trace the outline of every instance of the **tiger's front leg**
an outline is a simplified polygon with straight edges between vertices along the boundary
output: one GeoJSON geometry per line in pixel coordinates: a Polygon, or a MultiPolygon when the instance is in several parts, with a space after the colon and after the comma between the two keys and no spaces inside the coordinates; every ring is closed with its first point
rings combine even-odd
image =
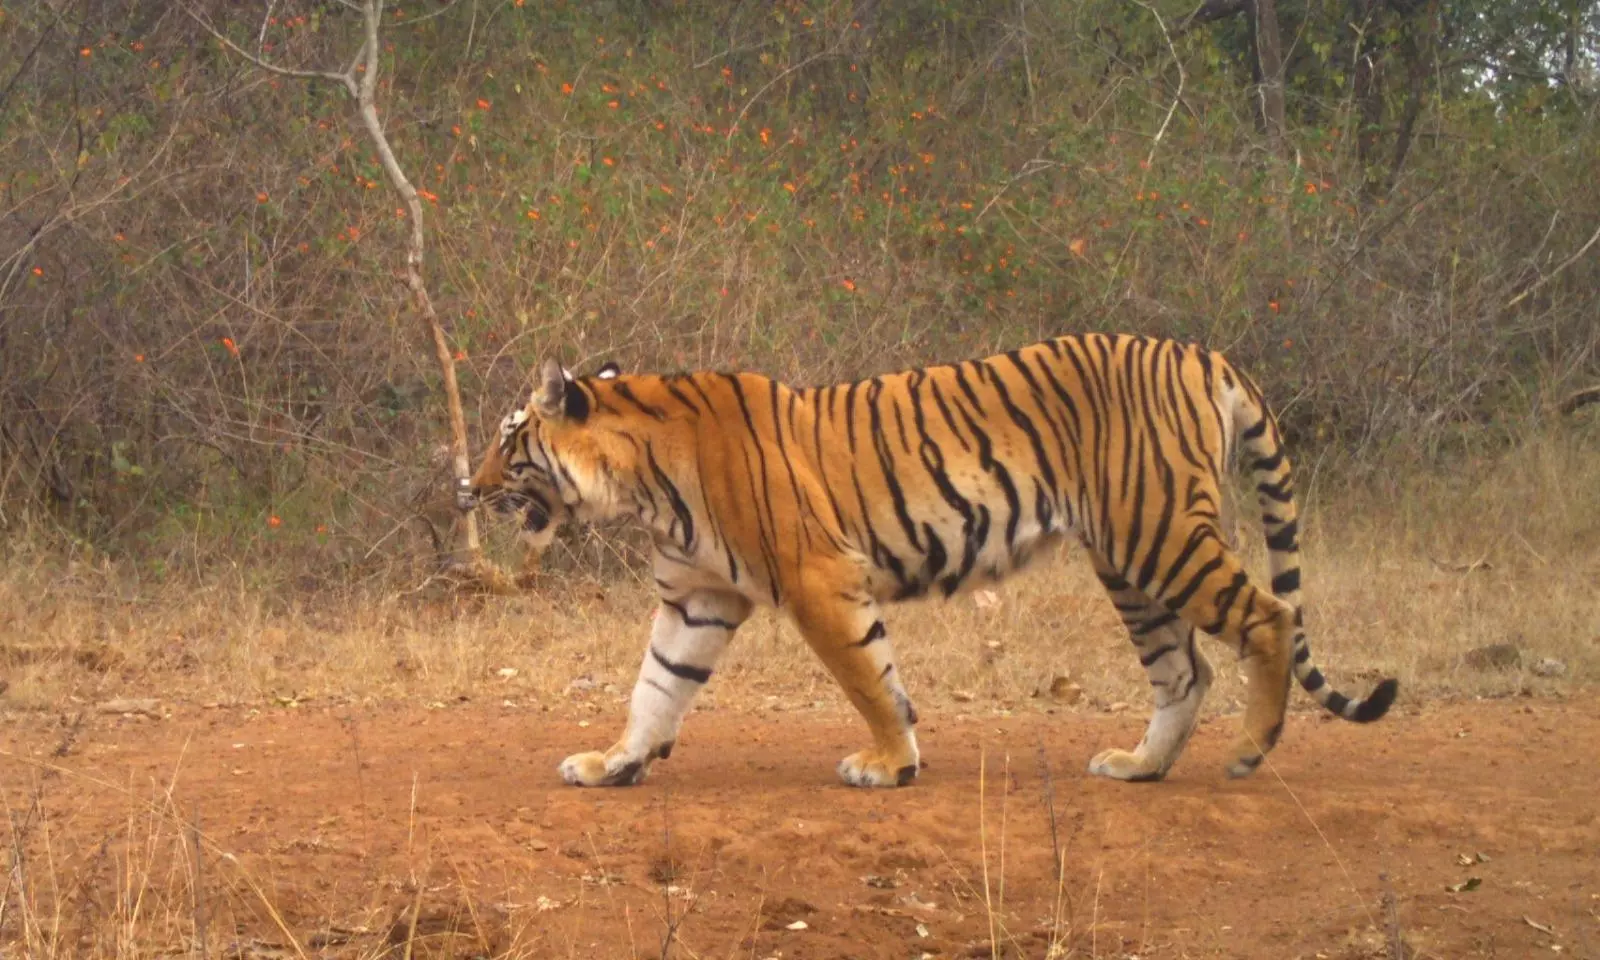
{"type": "Polygon", "coordinates": [[[818,591],[792,605],[791,612],[807,643],[823,661],[867,723],[874,739],[873,746],[842,758],[836,771],[847,785],[865,787],[892,787],[908,785],[915,779],[921,766],[914,728],[918,717],[899,677],[887,631],[877,604],[869,600],[852,600],[832,590],[818,591]]]}
{"type": "Polygon", "coordinates": [[[635,785],[645,779],[652,761],[669,757],[680,726],[696,694],[709,679],[716,662],[741,623],[751,614],[752,604],[738,594],[704,590],[670,593],[664,589],[652,629],[652,635],[632,693],[627,726],[620,739],[606,751],[577,753],[561,762],[560,773],[567,784],[583,786],[635,785]]]}

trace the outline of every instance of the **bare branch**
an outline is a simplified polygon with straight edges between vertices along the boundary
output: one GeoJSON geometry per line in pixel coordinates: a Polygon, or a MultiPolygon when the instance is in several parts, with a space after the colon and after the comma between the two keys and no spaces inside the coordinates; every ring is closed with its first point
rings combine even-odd
{"type": "Polygon", "coordinates": [[[1513,298],[1505,305],[1505,309],[1510,309],[1553,279],[1579,259],[1600,240],[1600,227],[1597,227],[1595,232],[1583,246],[1568,258],[1525,290],[1513,298]]]}
{"type": "Polygon", "coordinates": [[[1600,403],[1600,384],[1575,391],[1561,402],[1558,407],[1559,412],[1564,415],[1571,415],[1583,407],[1593,404],[1600,403]]]}
{"type": "Polygon", "coordinates": [[[342,74],[329,71],[293,69],[274,64],[254,55],[240,47],[195,12],[186,2],[181,7],[187,15],[230,50],[260,68],[281,76],[313,80],[326,80],[338,83],[346,88],[353,96],[356,92],[353,76],[348,72],[342,74]]]}
{"type": "Polygon", "coordinates": [[[1238,15],[1246,10],[1248,0],[1204,0],[1197,8],[1175,26],[1175,31],[1178,36],[1182,36],[1191,30],[1208,23],[1238,15]]]}
{"type": "Polygon", "coordinates": [[[1157,149],[1181,100],[1186,80],[1186,73],[1181,59],[1178,55],[1170,33],[1160,13],[1152,6],[1142,0],[1133,0],[1140,6],[1150,11],[1155,18],[1178,70],[1179,76],[1178,88],[1160,127],[1154,137],[1145,164],[1147,170],[1152,163],[1157,149]]]}
{"type": "Polygon", "coordinates": [[[459,4],[460,0],[450,0],[445,5],[436,10],[418,17],[397,21],[396,26],[413,26],[423,23],[440,16],[450,11],[459,4]]]}

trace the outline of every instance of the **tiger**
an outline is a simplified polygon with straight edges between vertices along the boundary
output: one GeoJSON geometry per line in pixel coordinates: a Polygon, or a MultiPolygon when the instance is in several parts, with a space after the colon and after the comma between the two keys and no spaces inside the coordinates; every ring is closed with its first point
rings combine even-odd
{"type": "Polygon", "coordinates": [[[1154,709],[1137,747],[1103,749],[1088,762],[1090,775],[1133,782],[1163,780],[1190,739],[1215,672],[1196,642],[1197,630],[1236,650],[1247,680],[1246,707],[1225,768],[1228,777],[1249,776],[1281,738],[1292,677],[1327,711],[1358,724],[1380,720],[1396,698],[1398,680],[1385,677],[1361,700],[1335,690],[1311,659],[1300,598],[1299,527],[1292,475],[1279,425],[1256,383],[1216,350],[1160,336],[1094,333],[1056,337],[993,355],[816,387],[797,387],[755,372],[622,373],[614,362],[580,377],[548,358],[533,375],[524,401],[504,417],[473,476],[461,480],[457,507],[520,515],[524,535],[544,545],[561,522],[630,518],[649,531],[658,604],[620,738],[607,749],[568,755],[558,767],[567,785],[635,785],[672,752],[685,716],[740,626],[762,605],[783,611],[835,679],[870,731],[872,744],[841,759],[836,775],[851,787],[911,785],[924,765],[914,732],[919,718],[896,662],[883,611],[890,604],[1000,581],[1050,544],[1076,536],[1124,625],[1153,690],[1154,709]],[[1253,480],[1269,554],[1270,582],[1264,590],[1224,536],[1222,474],[1238,458],[1253,480]]]}

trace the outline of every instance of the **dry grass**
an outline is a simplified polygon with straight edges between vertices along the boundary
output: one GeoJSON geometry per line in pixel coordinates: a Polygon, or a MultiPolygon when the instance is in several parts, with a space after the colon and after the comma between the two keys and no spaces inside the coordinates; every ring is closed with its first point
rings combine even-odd
{"type": "MultiPolygon", "coordinates": [[[[508,699],[523,705],[563,703],[575,679],[592,709],[611,709],[628,694],[646,634],[653,599],[638,576],[546,575],[529,593],[509,598],[460,597],[433,587],[386,594],[303,594],[251,587],[242,573],[220,575],[204,588],[135,592],[119,582],[115,568],[83,562],[64,566],[21,557],[0,575],[0,674],[9,684],[5,703],[38,710],[123,696],[153,696],[204,703],[341,698],[508,699]]],[[[1563,690],[1600,676],[1600,488],[1582,479],[1600,472],[1600,453],[1591,436],[1544,436],[1460,475],[1413,473],[1381,485],[1321,491],[1302,470],[1307,613],[1315,655],[1341,687],[1363,690],[1379,675],[1398,675],[1407,699],[1563,690]],[[1504,641],[1523,647],[1521,668],[1485,672],[1462,665],[1463,652],[1504,641]],[[1530,667],[1546,656],[1567,666],[1562,677],[1537,677],[1530,667]]],[[[1025,709],[1060,675],[1081,686],[1084,707],[1144,709],[1146,684],[1112,611],[1077,548],[1068,547],[988,592],[906,605],[891,612],[891,628],[912,690],[930,706],[971,701],[974,709],[1025,709]]],[[[784,709],[844,705],[834,684],[784,619],[765,610],[746,626],[700,705],[784,709]]],[[[1235,672],[1224,668],[1210,708],[1228,710],[1241,690],[1235,672]]],[[[1246,515],[1238,533],[1255,569],[1264,565],[1259,535],[1246,515]]],[[[1222,664],[1229,654],[1213,645],[1213,659],[1222,664]]]]}

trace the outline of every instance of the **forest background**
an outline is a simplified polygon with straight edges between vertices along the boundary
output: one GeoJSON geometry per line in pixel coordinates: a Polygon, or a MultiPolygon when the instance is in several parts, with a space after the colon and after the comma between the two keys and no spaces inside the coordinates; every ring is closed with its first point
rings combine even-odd
{"type": "MultiPolygon", "coordinates": [[[[638,540],[619,530],[570,530],[513,597],[464,592],[446,573],[461,544],[441,359],[458,381],[473,458],[544,355],[584,371],[614,358],[627,369],[746,368],[812,384],[991,352],[1061,333],[1101,330],[1175,335],[1224,350],[1262,383],[1285,425],[1308,512],[1308,598],[1322,659],[1401,673],[1412,689],[1501,693],[1592,677],[1600,661],[1598,393],[1600,378],[1600,192],[1596,188],[1599,4],[1471,0],[804,2],[417,0],[383,6],[370,62],[361,3],[53,0],[0,7],[0,685],[22,706],[175,683],[196,697],[303,699],[323,692],[471,696],[488,687],[553,697],[579,675],[626,684],[650,608],[638,540]],[[372,64],[372,104],[417,202],[395,190],[351,95],[372,64]],[[427,246],[420,270],[445,346],[435,350],[406,274],[416,210],[427,246]],[[1463,654],[1497,643],[1520,651],[1496,673],[1463,667],[1463,654]]],[[[1118,644],[1096,643],[1108,667],[1090,679],[1084,650],[970,651],[972,618],[1003,619],[1013,630],[1112,631],[1105,615],[1059,605],[1060,568],[941,620],[924,613],[924,688],[1019,699],[1073,670],[1098,702],[1136,696],[1143,679],[1118,644]]],[[[760,691],[822,676],[777,623],[738,656],[760,691]]],[[[520,562],[509,531],[485,525],[486,555],[510,569],[520,562]]],[[[1067,591],[1092,598],[1093,580],[1078,570],[1067,591]]]]}

